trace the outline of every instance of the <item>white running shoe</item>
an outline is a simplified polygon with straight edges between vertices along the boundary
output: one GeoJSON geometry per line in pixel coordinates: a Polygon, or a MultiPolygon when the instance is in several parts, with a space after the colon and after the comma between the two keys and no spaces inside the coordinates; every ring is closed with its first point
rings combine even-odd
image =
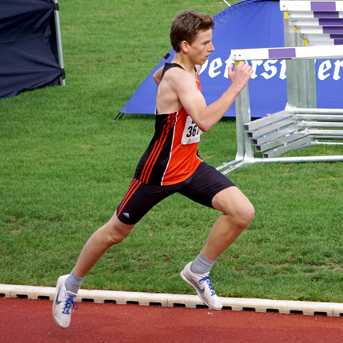
{"type": "Polygon", "coordinates": [[[70,324],[71,318],[71,311],[78,308],[77,304],[74,301],[76,294],[67,291],[65,287],[65,280],[70,275],[65,275],[58,278],[55,294],[52,311],[55,322],[62,328],[68,328],[70,324]]]}
{"type": "Polygon", "coordinates": [[[216,310],[221,310],[222,306],[221,302],[216,294],[214,290],[214,286],[212,285],[210,277],[208,273],[202,275],[193,273],[191,270],[191,266],[192,262],[188,263],[180,274],[183,280],[196,290],[197,293],[201,300],[210,308],[216,310]]]}

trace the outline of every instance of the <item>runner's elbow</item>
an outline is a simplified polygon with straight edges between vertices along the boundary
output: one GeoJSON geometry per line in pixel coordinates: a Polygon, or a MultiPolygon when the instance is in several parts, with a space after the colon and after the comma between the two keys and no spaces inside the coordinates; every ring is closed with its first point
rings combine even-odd
{"type": "Polygon", "coordinates": [[[204,121],[205,122],[201,122],[197,123],[198,126],[202,132],[207,132],[211,129],[213,125],[211,125],[211,123],[204,121]]]}
{"type": "Polygon", "coordinates": [[[214,120],[214,116],[210,116],[206,113],[199,115],[196,119],[196,123],[200,129],[200,130],[204,132],[208,132],[216,123],[217,121],[214,120]]]}

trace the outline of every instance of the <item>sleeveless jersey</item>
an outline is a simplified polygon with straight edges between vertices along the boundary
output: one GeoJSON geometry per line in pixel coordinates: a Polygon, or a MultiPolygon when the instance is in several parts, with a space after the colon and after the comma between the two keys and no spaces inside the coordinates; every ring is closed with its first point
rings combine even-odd
{"type": "MultiPolygon", "coordinates": [[[[198,143],[200,140],[200,130],[187,113],[183,107],[176,112],[168,114],[160,114],[155,116],[155,133],[147,149],[141,158],[135,172],[135,178],[144,183],[164,186],[171,185],[182,182],[192,175],[202,161],[198,154],[198,143]]],[[[183,68],[178,64],[174,63],[166,63],[162,75],[169,69],[175,67],[183,68]]],[[[199,76],[196,74],[196,81],[199,91],[201,91],[199,76]]]]}

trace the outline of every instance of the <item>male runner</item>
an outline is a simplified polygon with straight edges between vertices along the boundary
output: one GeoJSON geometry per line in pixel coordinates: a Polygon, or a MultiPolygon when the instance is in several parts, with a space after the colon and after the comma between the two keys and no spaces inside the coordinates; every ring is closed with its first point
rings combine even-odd
{"type": "Polygon", "coordinates": [[[158,86],[156,97],[156,118],[155,133],[147,149],[139,162],[132,182],[125,196],[110,221],[95,232],[89,239],[83,249],[74,268],[70,274],[62,276],[58,279],[53,307],[53,315],[57,324],[63,328],[69,327],[71,316],[71,308],[75,305],[74,301],[83,279],[100,258],[112,245],[117,244],[127,237],[137,222],[157,203],[176,192],[180,193],[192,200],[222,212],[213,226],[203,249],[194,261],[188,263],[181,273],[182,279],[195,289],[202,301],[210,308],[220,310],[222,305],[214,290],[209,273],[214,262],[235,240],[250,223],[254,215],[254,208],[245,195],[227,178],[200,158],[197,151],[202,131],[207,132],[221,119],[241,91],[247,84],[252,74],[252,70],[248,64],[240,63],[233,71],[233,65],[227,69],[231,84],[218,100],[208,106],[201,92],[198,74],[199,66],[205,63],[214,49],[212,42],[213,17],[188,10],[180,13],[173,21],[170,36],[172,46],[175,51],[175,58],[154,74],[154,79],[158,86]]]}

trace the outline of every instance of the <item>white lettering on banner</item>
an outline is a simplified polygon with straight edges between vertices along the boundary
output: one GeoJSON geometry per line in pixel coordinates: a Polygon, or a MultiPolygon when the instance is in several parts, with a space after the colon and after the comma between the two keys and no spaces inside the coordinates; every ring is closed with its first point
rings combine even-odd
{"type": "Polygon", "coordinates": [[[251,78],[254,79],[257,77],[256,71],[258,66],[261,66],[263,62],[262,60],[255,60],[257,61],[253,60],[255,61],[251,61],[252,65],[253,73],[251,78]]]}
{"type": "MultiPolygon", "coordinates": [[[[264,61],[260,60],[255,60],[247,62],[251,65],[253,70],[252,79],[255,79],[260,76],[267,80],[278,76],[279,79],[283,80],[287,78],[286,73],[286,60],[268,60],[264,61]]],[[[234,61],[229,58],[225,61],[224,65],[220,57],[210,62],[207,60],[204,65],[202,65],[199,75],[206,71],[208,66],[208,74],[210,78],[215,78],[222,74],[224,78],[228,78],[228,68],[234,61]]],[[[341,77],[340,75],[343,68],[343,60],[337,60],[333,63],[334,67],[333,73],[331,73],[333,66],[329,59],[321,63],[318,69],[318,79],[322,81],[326,79],[332,75],[333,80],[338,81],[341,77]]]]}
{"type": "Polygon", "coordinates": [[[284,80],[285,79],[287,78],[286,73],[286,60],[281,60],[280,63],[281,64],[280,79],[284,80]]]}
{"type": "Polygon", "coordinates": [[[343,60],[341,61],[337,60],[334,64],[335,64],[335,68],[334,72],[333,79],[337,81],[337,80],[341,78],[339,75],[340,69],[340,67],[343,67],[343,60]]]}
{"type": "Polygon", "coordinates": [[[223,64],[220,58],[216,58],[218,59],[213,60],[210,65],[209,71],[209,75],[212,79],[221,73],[220,71],[216,72],[214,71],[216,70],[222,66],[223,64]]]}
{"type": "Polygon", "coordinates": [[[331,63],[328,59],[327,61],[324,61],[319,67],[318,72],[318,76],[319,80],[324,80],[331,75],[329,74],[327,74],[325,75],[326,72],[331,69],[331,63]]]}
{"type": "Polygon", "coordinates": [[[261,73],[261,77],[262,75],[265,79],[269,79],[273,77],[277,74],[277,68],[275,66],[271,66],[268,64],[274,64],[278,61],[276,60],[268,60],[263,64],[266,72],[261,73]],[[271,72],[270,74],[266,73],[270,71],[271,72]]]}

